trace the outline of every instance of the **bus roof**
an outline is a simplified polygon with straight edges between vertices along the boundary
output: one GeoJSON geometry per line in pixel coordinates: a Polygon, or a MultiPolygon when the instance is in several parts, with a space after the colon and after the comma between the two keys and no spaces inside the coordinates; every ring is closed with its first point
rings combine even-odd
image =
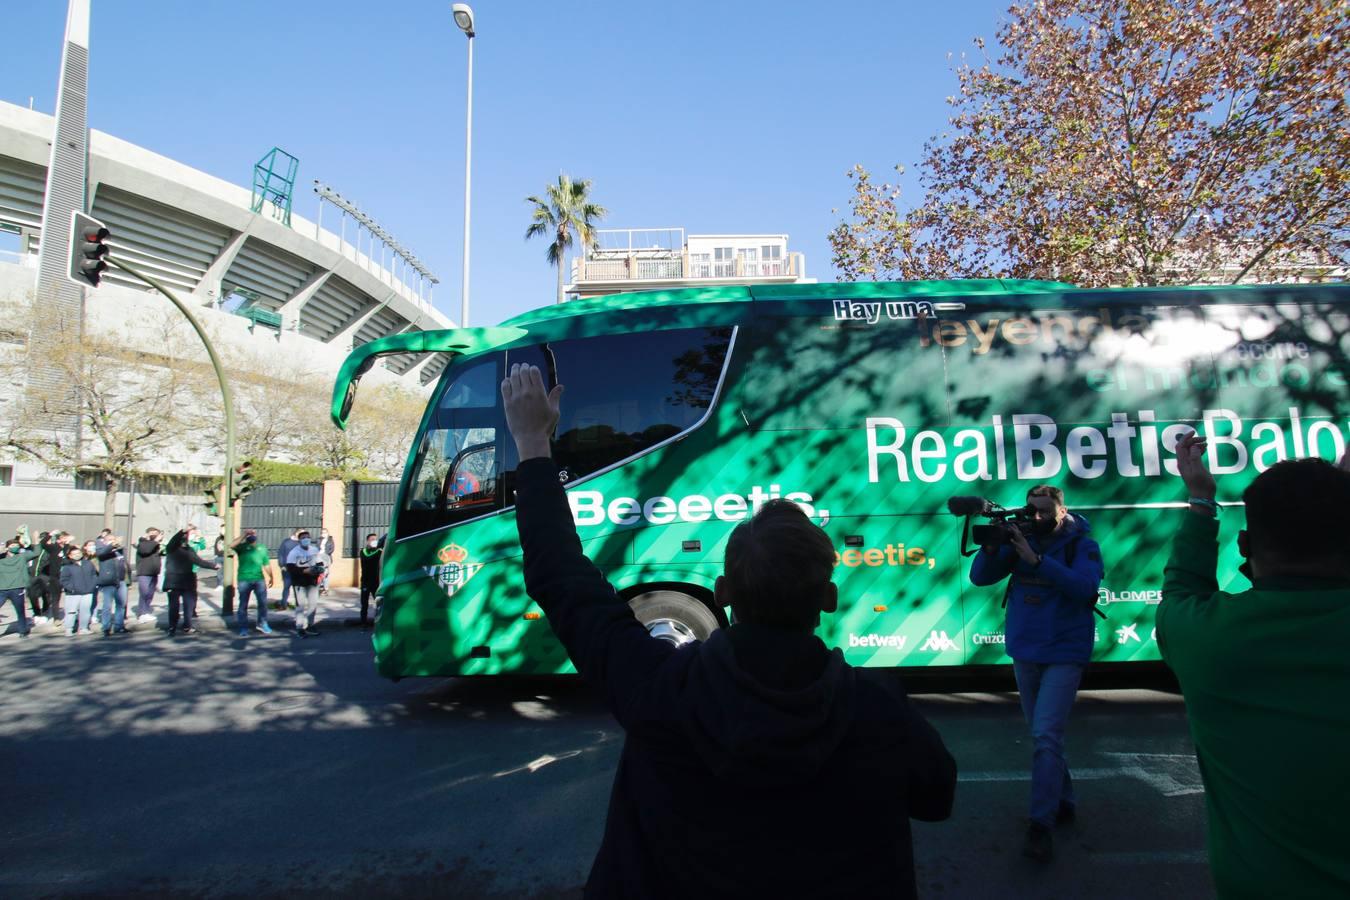
{"type": "Polygon", "coordinates": [[[541,307],[503,321],[502,326],[526,327],[539,323],[593,314],[699,304],[740,303],[757,300],[830,299],[930,299],[946,297],[1018,297],[1013,305],[1040,304],[1054,297],[1067,306],[1126,303],[1159,304],[1197,302],[1197,295],[1207,294],[1221,302],[1269,302],[1268,294],[1273,290],[1308,297],[1325,293],[1342,301],[1348,285],[1336,282],[1324,284],[1174,285],[1147,287],[1081,288],[1065,282],[1019,279],[956,279],[925,281],[889,281],[717,287],[615,294],[541,307]]]}
{"type": "Polygon", "coordinates": [[[698,303],[731,303],[771,299],[788,299],[805,297],[846,299],[964,296],[996,294],[1055,293],[1076,290],[1075,286],[1063,282],[1009,279],[970,279],[931,281],[890,281],[718,287],[623,293],[552,305],[523,313],[500,324],[511,326],[523,326],[557,318],[613,311],[698,303]]]}

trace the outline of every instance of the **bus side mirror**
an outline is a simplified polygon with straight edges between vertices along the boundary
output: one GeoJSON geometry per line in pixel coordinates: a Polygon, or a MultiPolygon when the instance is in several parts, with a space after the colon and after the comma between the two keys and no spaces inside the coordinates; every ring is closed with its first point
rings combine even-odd
{"type": "Polygon", "coordinates": [[[353,405],[359,383],[359,379],[353,379],[348,385],[340,410],[340,418],[345,422],[349,416],[353,405]]]}

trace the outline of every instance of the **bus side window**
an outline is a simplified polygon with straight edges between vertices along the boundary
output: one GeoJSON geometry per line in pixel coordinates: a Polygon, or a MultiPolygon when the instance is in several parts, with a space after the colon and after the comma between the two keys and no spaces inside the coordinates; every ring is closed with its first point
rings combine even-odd
{"type": "MultiPolygon", "coordinates": [[[[528,363],[556,373],[556,381],[565,385],[561,418],[553,446],[554,455],[565,480],[569,482],[638,455],[696,425],[706,415],[721,377],[731,340],[732,328],[721,327],[623,333],[562,341],[509,351],[507,364],[528,363]]],[[[513,473],[516,463],[513,444],[506,442],[506,472],[513,473]]]]}

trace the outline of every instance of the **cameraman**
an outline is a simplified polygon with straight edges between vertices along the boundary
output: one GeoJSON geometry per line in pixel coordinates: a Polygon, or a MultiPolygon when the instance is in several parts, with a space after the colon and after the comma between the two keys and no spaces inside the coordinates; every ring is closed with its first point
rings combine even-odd
{"type": "Polygon", "coordinates": [[[1005,542],[983,546],[973,561],[969,579],[977,586],[993,585],[1007,577],[1005,647],[1012,660],[1023,711],[1034,741],[1029,822],[1022,854],[1043,863],[1053,856],[1052,826],[1074,820],[1076,802],[1064,752],[1064,732],[1076,692],[1094,644],[1093,611],[1104,569],[1099,545],[1088,535],[1090,527],[1085,517],[1068,513],[1061,489],[1043,484],[1027,491],[1030,522],[1002,525],[1005,542]]]}

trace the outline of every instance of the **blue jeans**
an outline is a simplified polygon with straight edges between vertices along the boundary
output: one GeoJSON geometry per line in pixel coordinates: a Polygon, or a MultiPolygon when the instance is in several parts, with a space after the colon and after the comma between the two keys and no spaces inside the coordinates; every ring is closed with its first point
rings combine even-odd
{"type": "Polygon", "coordinates": [[[238,604],[236,616],[236,626],[242,628],[247,627],[248,621],[247,610],[251,596],[256,597],[257,620],[260,625],[267,622],[267,585],[265,580],[259,580],[240,581],[237,587],[238,597],[238,604]]]}
{"type": "Polygon", "coordinates": [[[288,603],[293,586],[292,583],[292,577],[290,573],[286,568],[283,561],[281,567],[281,571],[283,583],[283,590],[281,598],[281,602],[284,607],[288,603]]]}
{"type": "Polygon", "coordinates": [[[125,621],[126,593],[126,586],[123,582],[118,584],[101,586],[98,591],[101,595],[100,620],[103,630],[106,634],[114,627],[119,629],[124,628],[125,621]]]}
{"type": "Polygon", "coordinates": [[[1071,779],[1064,752],[1064,732],[1085,665],[1073,663],[1049,664],[1015,661],[1014,670],[1024,714],[1034,742],[1029,819],[1047,827],[1053,827],[1060,805],[1074,806],[1076,802],[1071,779]]]}
{"type": "Polygon", "coordinates": [[[11,602],[15,610],[20,635],[26,635],[29,630],[25,612],[24,604],[26,597],[26,589],[22,588],[0,590],[0,605],[7,599],[11,602]]]}

